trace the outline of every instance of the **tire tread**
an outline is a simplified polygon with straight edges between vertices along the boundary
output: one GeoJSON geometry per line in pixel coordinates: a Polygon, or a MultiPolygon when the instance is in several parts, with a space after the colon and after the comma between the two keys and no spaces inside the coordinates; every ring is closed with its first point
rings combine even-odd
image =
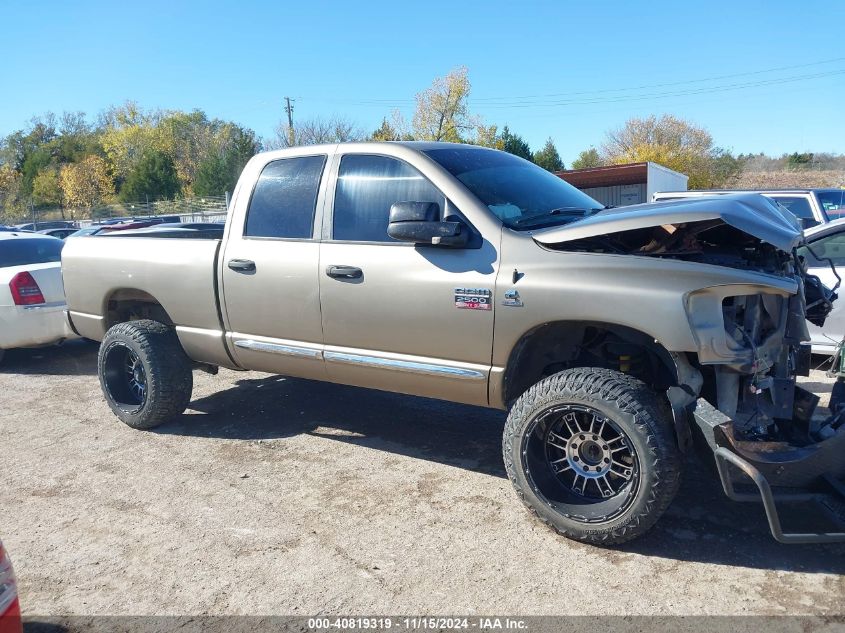
{"type": "Polygon", "coordinates": [[[677,448],[673,429],[666,419],[666,408],[651,389],[635,377],[612,370],[601,368],[575,368],[560,372],[536,383],[515,402],[508,416],[503,437],[503,454],[507,473],[520,499],[535,517],[562,536],[583,542],[601,545],[615,545],[634,539],[649,530],[670,504],[679,487],[682,468],[681,455],[677,448]],[[554,522],[536,510],[518,475],[519,466],[513,460],[513,444],[521,439],[521,433],[534,413],[569,396],[585,396],[590,400],[606,403],[631,416],[638,433],[645,437],[650,454],[639,458],[649,457],[655,476],[644,505],[622,525],[610,530],[592,528],[576,529],[554,522]]]}
{"type": "Polygon", "coordinates": [[[187,407],[192,396],[193,380],[190,361],[186,355],[172,327],[160,322],[151,320],[136,320],[117,324],[108,331],[102,342],[98,360],[101,385],[105,395],[106,391],[102,369],[104,360],[103,353],[109,343],[115,340],[131,341],[150,361],[153,366],[148,373],[148,379],[151,383],[147,396],[151,406],[141,411],[141,415],[130,414],[114,405],[107,394],[106,399],[113,412],[125,423],[137,429],[151,429],[179,416],[187,407]]]}

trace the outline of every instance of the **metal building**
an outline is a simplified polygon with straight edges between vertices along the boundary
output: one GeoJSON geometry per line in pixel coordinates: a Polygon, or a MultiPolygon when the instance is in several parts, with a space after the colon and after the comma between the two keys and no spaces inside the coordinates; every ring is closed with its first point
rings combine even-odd
{"type": "Polygon", "coordinates": [[[603,204],[610,206],[623,206],[642,203],[651,201],[653,193],[659,191],[687,191],[688,176],[652,162],[636,163],[570,170],[557,172],[558,176],[603,204]]]}

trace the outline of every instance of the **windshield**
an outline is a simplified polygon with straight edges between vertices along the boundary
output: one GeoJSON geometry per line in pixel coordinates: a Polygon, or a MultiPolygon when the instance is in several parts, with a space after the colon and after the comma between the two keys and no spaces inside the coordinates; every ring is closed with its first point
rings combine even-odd
{"type": "Polygon", "coordinates": [[[25,239],[0,239],[0,267],[20,266],[40,263],[57,262],[61,261],[61,252],[64,242],[55,238],[29,238],[25,239]]]}
{"type": "Polygon", "coordinates": [[[830,220],[838,219],[845,216],[845,188],[839,190],[817,191],[816,195],[821,206],[824,210],[830,220]]]}
{"type": "Polygon", "coordinates": [[[506,225],[517,230],[532,229],[574,221],[603,208],[600,203],[583,193],[557,176],[534,164],[508,153],[478,147],[468,146],[428,150],[424,152],[448,171],[462,183],[506,225]]]}

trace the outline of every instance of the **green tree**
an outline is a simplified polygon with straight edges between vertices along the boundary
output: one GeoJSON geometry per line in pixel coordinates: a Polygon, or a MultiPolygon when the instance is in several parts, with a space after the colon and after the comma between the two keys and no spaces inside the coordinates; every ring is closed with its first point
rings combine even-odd
{"type": "Polygon", "coordinates": [[[173,160],[166,154],[157,150],[147,150],[141,157],[136,167],[129,173],[119,193],[119,198],[123,201],[143,200],[146,196],[152,199],[173,199],[180,191],[180,181],[173,160]]]}
{"type": "Polygon", "coordinates": [[[232,124],[227,124],[227,128],[223,130],[219,136],[217,149],[201,161],[197,168],[193,185],[193,194],[198,195],[219,195],[233,190],[243,168],[249,160],[260,148],[253,132],[232,124]]]}
{"type": "Polygon", "coordinates": [[[63,198],[59,174],[59,170],[55,167],[51,166],[44,169],[37,174],[33,182],[33,188],[32,195],[34,203],[43,206],[62,206],[63,198]]]}
{"type": "Polygon", "coordinates": [[[812,164],[814,160],[814,153],[799,153],[795,152],[787,156],[787,168],[791,169],[806,168],[812,164]]]}
{"type": "Polygon", "coordinates": [[[565,167],[555,146],[552,139],[548,138],[542,149],[534,153],[533,160],[536,164],[551,172],[562,171],[565,167]]]}
{"type": "Polygon", "coordinates": [[[518,135],[511,133],[507,124],[503,129],[501,137],[502,143],[501,149],[507,152],[523,158],[533,162],[533,155],[528,144],[523,138],[518,135]]]}
{"type": "Polygon", "coordinates": [[[581,151],[578,156],[573,162],[571,166],[572,169],[581,169],[602,166],[604,163],[599,153],[595,148],[592,147],[588,149],[581,151]]]}
{"type": "Polygon", "coordinates": [[[234,188],[232,175],[233,171],[227,156],[218,154],[209,156],[200,163],[197,169],[193,189],[194,195],[205,196],[220,195],[234,188]]]}
{"type": "Polygon", "coordinates": [[[736,180],[741,174],[745,165],[745,159],[733,156],[729,151],[718,149],[714,154],[711,164],[711,179],[713,187],[733,188],[736,180]]]}

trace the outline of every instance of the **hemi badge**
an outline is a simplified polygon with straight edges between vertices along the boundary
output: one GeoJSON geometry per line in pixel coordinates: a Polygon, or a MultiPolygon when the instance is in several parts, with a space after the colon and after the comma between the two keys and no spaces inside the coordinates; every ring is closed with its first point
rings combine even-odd
{"type": "Polygon", "coordinates": [[[511,289],[505,292],[504,297],[502,304],[506,306],[518,307],[522,307],[524,305],[521,299],[518,291],[514,289],[511,289]]]}
{"type": "Polygon", "coordinates": [[[475,288],[455,288],[455,307],[461,309],[484,310],[492,310],[491,299],[491,291],[487,289],[475,288]]]}

